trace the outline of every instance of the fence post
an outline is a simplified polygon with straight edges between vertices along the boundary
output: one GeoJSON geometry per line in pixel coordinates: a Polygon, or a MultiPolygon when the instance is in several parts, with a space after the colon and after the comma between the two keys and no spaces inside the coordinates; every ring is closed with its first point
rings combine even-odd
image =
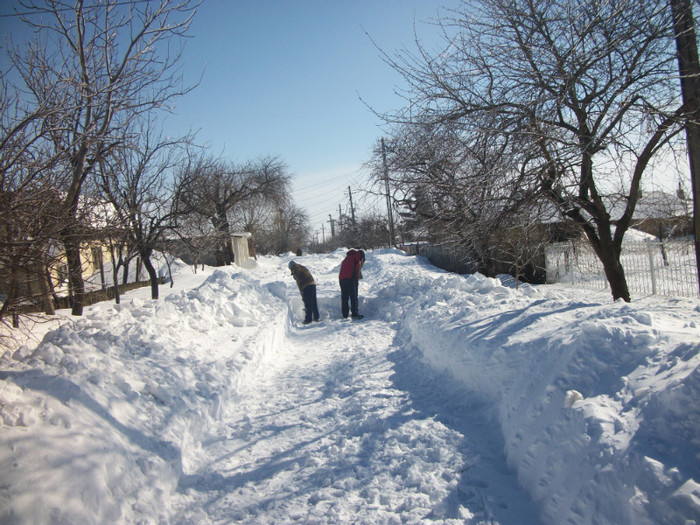
{"type": "Polygon", "coordinates": [[[653,259],[653,243],[648,241],[647,246],[651,278],[652,286],[652,294],[656,295],[657,291],[656,281],[655,270],[653,259]]]}

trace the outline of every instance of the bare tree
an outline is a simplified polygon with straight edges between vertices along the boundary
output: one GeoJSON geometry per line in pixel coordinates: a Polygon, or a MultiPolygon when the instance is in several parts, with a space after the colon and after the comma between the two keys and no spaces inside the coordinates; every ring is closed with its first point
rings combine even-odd
{"type": "Polygon", "coordinates": [[[122,220],[118,213],[114,213],[112,205],[108,203],[104,208],[104,220],[105,226],[100,237],[107,243],[110,254],[110,261],[112,273],[112,285],[114,290],[115,300],[115,304],[120,304],[121,297],[119,287],[119,270],[123,269],[124,284],[128,283],[128,263],[131,259],[135,251],[131,244],[131,237],[128,229],[128,225],[122,223],[122,220]]]}
{"type": "Polygon", "coordinates": [[[273,243],[265,240],[273,229],[277,214],[279,213],[279,202],[269,202],[263,195],[256,195],[240,203],[235,211],[232,215],[232,227],[239,231],[251,233],[256,242],[257,248],[263,253],[271,253],[275,250],[270,249],[266,251],[265,245],[272,246],[273,243]]]}
{"type": "Polygon", "coordinates": [[[58,199],[57,193],[52,183],[53,162],[42,147],[43,131],[41,123],[48,113],[45,107],[27,108],[21,101],[19,94],[10,90],[4,79],[0,83],[0,292],[4,297],[0,313],[0,321],[11,314],[16,317],[13,321],[17,324],[18,307],[20,303],[28,301],[42,304],[45,313],[53,314],[54,308],[51,298],[51,284],[49,272],[55,260],[54,242],[60,223],[55,212],[58,199]]]}
{"type": "Polygon", "coordinates": [[[285,184],[273,199],[269,199],[265,194],[256,195],[240,203],[232,215],[232,226],[239,231],[251,233],[255,243],[256,249],[260,254],[280,253],[297,250],[308,243],[308,215],[302,210],[296,207],[292,201],[289,184],[285,184]]]}
{"type": "Polygon", "coordinates": [[[376,149],[373,171],[376,181],[383,183],[387,175],[393,192],[392,198],[400,213],[425,240],[451,247],[479,272],[492,276],[510,266],[516,268],[529,264],[538,246],[528,247],[518,242],[519,250],[515,250],[514,239],[534,239],[542,236],[544,229],[539,227],[536,221],[518,220],[522,216],[532,216],[537,202],[526,179],[519,177],[511,154],[513,137],[503,140],[498,134],[463,134],[448,124],[424,123],[397,127],[394,134],[387,143],[386,154],[376,149]],[[519,235],[505,233],[513,230],[516,223],[522,230],[519,235]],[[387,163],[387,174],[380,172],[385,156],[387,163]]]}
{"type": "Polygon", "coordinates": [[[346,229],[340,232],[337,240],[337,247],[344,246],[349,246],[360,247],[366,249],[372,249],[389,246],[389,229],[387,217],[376,212],[368,212],[359,215],[356,226],[351,230],[346,229]]]}
{"type": "Polygon", "coordinates": [[[289,178],[286,165],[277,158],[268,158],[238,166],[224,161],[203,156],[185,168],[178,179],[177,203],[183,215],[190,213],[205,217],[210,221],[218,239],[217,264],[222,265],[232,264],[234,257],[231,236],[231,221],[238,208],[248,202],[261,198],[272,204],[282,204],[286,197],[289,178]]]}
{"type": "Polygon", "coordinates": [[[34,28],[39,37],[30,47],[13,52],[12,61],[22,80],[23,87],[37,108],[44,108],[42,127],[60,180],[60,211],[62,227],[59,234],[64,245],[69,269],[69,277],[74,296],[73,315],[82,315],[84,289],[79,248],[83,235],[75,221],[85,181],[95,174],[96,166],[129,141],[134,122],[148,112],[169,107],[174,98],[185,91],[180,84],[177,68],[179,53],[172,53],[169,45],[173,38],[182,36],[188,29],[195,6],[186,1],[161,0],[154,2],[124,4],[116,0],[102,2],[47,0],[22,4],[24,22],[34,28]]]}
{"type": "Polygon", "coordinates": [[[152,299],[158,299],[159,295],[158,276],[151,259],[155,249],[162,246],[165,236],[174,226],[176,222],[177,207],[173,205],[175,192],[168,181],[172,180],[175,168],[182,164],[182,155],[186,152],[184,145],[188,143],[188,138],[173,140],[164,138],[155,132],[151,122],[145,122],[139,137],[139,141],[129,147],[124,147],[99,164],[100,188],[108,202],[112,205],[118,224],[125,233],[131,246],[138,254],[150,278],[152,299]]]}
{"type": "Polygon", "coordinates": [[[199,265],[205,265],[208,254],[215,253],[218,245],[218,237],[212,229],[210,221],[206,218],[196,214],[190,213],[188,214],[176,214],[175,218],[176,224],[172,230],[173,238],[166,241],[166,245],[170,253],[176,254],[192,264],[195,274],[199,265]]]}
{"type": "Polygon", "coordinates": [[[447,43],[440,53],[431,54],[421,46],[417,55],[404,54],[396,59],[386,56],[386,60],[407,79],[410,104],[405,112],[387,117],[393,123],[449,123],[461,134],[495,136],[504,144],[514,166],[511,183],[545,197],[556,207],[562,219],[576,226],[586,235],[603,265],[614,299],[631,300],[620,258],[623,237],[631,224],[643,175],[652,157],[674,140],[682,125],[667,2],[661,0],[608,2],[563,0],[540,2],[532,0],[477,0],[467,3],[451,17],[441,21],[447,43]]]}
{"type": "Polygon", "coordinates": [[[308,215],[289,201],[276,208],[265,223],[261,224],[256,233],[256,245],[259,252],[263,254],[279,254],[300,249],[306,243],[308,227],[308,215]]]}

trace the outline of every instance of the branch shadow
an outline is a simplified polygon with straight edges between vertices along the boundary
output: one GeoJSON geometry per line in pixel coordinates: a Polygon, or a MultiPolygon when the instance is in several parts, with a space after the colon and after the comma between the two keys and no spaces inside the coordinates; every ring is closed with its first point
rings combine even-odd
{"type": "Polygon", "coordinates": [[[111,415],[108,410],[90,396],[78,385],[64,378],[47,374],[40,370],[28,370],[19,372],[7,371],[0,371],[0,379],[12,381],[20,387],[42,392],[65,404],[72,402],[79,403],[94,413],[127,438],[134,444],[144,450],[160,457],[164,460],[175,464],[181,473],[181,451],[171,443],[151,437],[136,429],[126,426],[111,415]]]}

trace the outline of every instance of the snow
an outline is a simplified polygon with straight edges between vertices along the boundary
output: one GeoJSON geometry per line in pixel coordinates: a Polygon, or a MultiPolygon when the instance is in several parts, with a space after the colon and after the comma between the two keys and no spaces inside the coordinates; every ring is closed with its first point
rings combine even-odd
{"type": "Polygon", "coordinates": [[[124,294],[121,305],[102,303],[86,308],[84,317],[70,317],[65,310],[57,321],[32,327],[35,336],[4,352],[0,364],[0,522],[21,524],[102,523],[171,524],[275,523],[658,524],[700,524],[700,300],[645,298],[630,304],[610,301],[608,293],[554,286],[511,285],[510,280],[448,274],[398,250],[369,251],[360,286],[361,321],[341,320],[337,274],[344,252],[293,258],[310,269],[317,281],[321,322],[303,327],[303,303],[286,266],[292,257],[262,258],[248,268],[206,268],[197,272],[178,265],[173,288],[161,286],[161,300],[151,301],[148,287],[124,294]]]}

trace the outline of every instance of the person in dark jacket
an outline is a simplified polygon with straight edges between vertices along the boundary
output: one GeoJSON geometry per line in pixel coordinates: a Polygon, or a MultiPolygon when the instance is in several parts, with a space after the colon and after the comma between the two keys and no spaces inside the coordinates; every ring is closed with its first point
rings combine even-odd
{"type": "Polygon", "coordinates": [[[339,280],[341,291],[341,308],[343,317],[346,318],[351,315],[353,319],[362,319],[364,315],[360,315],[358,311],[358,289],[359,281],[362,277],[361,270],[365,260],[365,255],[364,251],[351,249],[346,253],[346,257],[341,264],[339,276],[339,280]],[[348,301],[350,305],[348,308],[348,301]]]}
{"type": "Polygon", "coordinates": [[[316,284],[310,272],[305,266],[298,264],[294,261],[290,261],[289,266],[291,273],[294,278],[299,289],[305,306],[305,319],[302,324],[308,324],[312,322],[312,316],[314,321],[319,321],[319,314],[317,300],[316,284]]]}

